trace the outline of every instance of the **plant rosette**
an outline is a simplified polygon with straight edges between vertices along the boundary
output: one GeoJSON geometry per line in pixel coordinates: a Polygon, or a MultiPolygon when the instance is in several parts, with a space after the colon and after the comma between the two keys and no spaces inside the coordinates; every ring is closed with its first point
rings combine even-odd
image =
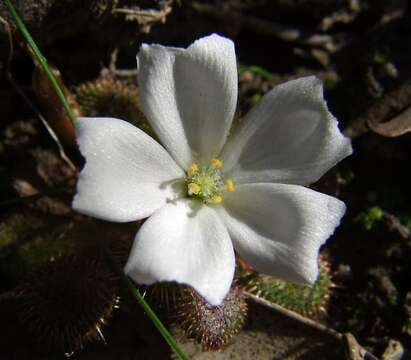
{"type": "Polygon", "coordinates": [[[352,152],[350,141],[339,132],[337,121],[329,111],[323,97],[322,82],[312,75],[279,85],[266,94],[242,120],[237,128],[230,130],[236,107],[238,90],[237,65],[233,41],[214,34],[196,41],[186,49],[143,44],[137,56],[139,72],[138,77],[141,107],[162,145],[136,127],[122,120],[111,118],[79,118],[76,122],[77,141],[86,163],[79,177],[73,208],[81,213],[109,221],[126,222],[147,218],[137,234],[124,272],[138,283],[148,285],[156,282],[169,281],[190,285],[211,305],[220,305],[229,291],[234,275],[236,251],[258,271],[293,282],[312,284],[318,276],[317,256],[320,247],[334,231],[345,211],[345,204],[336,198],[312,190],[306,187],[317,180],[329,169],[352,152]]]}

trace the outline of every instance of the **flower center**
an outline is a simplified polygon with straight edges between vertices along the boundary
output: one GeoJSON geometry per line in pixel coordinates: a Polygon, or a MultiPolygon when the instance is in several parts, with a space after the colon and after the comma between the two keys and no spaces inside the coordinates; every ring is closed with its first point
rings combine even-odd
{"type": "Polygon", "coordinates": [[[202,166],[196,163],[192,164],[187,171],[186,183],[188,196],[191,197],[196,198],[207,204],[219,204],[224,200],[222,195],[224,191],[233,192],[235,189],[235,185],[233,180],[229,178],[228,179],[224,179],[221,169],[223,166],[223,161],[219,159],[211,159],[208,166],[202,166]]]}

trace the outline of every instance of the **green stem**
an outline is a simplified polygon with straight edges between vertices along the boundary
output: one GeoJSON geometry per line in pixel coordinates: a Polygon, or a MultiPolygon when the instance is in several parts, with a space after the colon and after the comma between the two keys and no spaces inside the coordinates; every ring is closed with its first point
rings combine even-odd
{"type": "Polygon", "coordinates": [[[176,354],[181,360],[188,360],[188,358],[185,354],[180,348],[178,344],[172,335],[168,331],[157,316],[150,306],[145,300],[138,289],[134,285],[130,280],[119,267],[116,261],[111,254],[107,246],[104,246],[104,251],[114,270],[121,279],[124,284],[129,290],[143,308],[146,313],[150,319],[162,335],[166,341],[176,354]]]}
{"type": "Polygon", "coordinates": [[[44,70],[53,88],[60,100],[68,116],[74,125],[76,118],[73,111],[67,101],[65,97],[63,92],[59,86],[55,77],[49,67],[45,58],[40,51],[20,17],[12,4],[10,0],[3,0],[12,17],[16,25],[22,34],[27,43],[33,52],[33,53],[44,70]]]}

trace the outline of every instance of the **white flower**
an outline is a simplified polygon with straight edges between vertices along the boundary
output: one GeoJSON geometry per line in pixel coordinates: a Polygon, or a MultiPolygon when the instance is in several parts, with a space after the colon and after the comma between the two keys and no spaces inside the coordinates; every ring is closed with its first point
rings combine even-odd
{"type": "Polygon", "coordinates": [[[80,175],[73,207],[79,212],[110,221],[127,222],[149,217],[137,234],[125,270],[137,283],[150,284],[159,281],[172,281],[192,285],[210,304],[219,305],[230,288],[235,268],[234,250],[251,264],[256,270],[295,282],[312,284],[318,275],[317,258],[319,248],[334,231],[345,211],[345,205],[339,200],[304,187],[320,178],[326,171],[352,152],[349,140],[340,133],[336,120],[328,110],[323,98],[321,81],[314,77],[306,77],[277,86],[260,101],[241,122],[240,126],[229,135],[237,100],[237,68],[233,42],[216,34],[195,41],[188,49],[143,44],[138,55],[139,73],[138,78],[142,108],[161,142],[167,150],[141,130],[124,121],[111,118],[80,118],[76,125],[79,147],[87,161],[80,175]]]}

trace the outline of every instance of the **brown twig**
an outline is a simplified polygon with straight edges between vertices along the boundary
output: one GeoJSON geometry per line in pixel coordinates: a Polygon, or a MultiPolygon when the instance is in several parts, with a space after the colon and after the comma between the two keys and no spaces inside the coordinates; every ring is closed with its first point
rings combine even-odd
{"type": "Polygon", "coordinates": [[[335,12],[323,18],[321,22],[319,27],[321,31],[327,31],[331,29],[336,25],[343,24],[347,24],[351,23],[356,20],[358,16],[361,12],[361,8],[360,4],[358,0],[347,0],[348,4],[347,8],[335,12]]]}
{"type": "Polygon", "coordinates": [[[354,336],[350,333],[341,333],[334,329],[308,318],[288,309],[245,291],[246,296],[254,301],[275,311],[285,316],[301,323],[317,331],[341,341],[346,350],[347,355],[350,360],[377,360],[379,359],[366,350],[360,345],[359,345],[354,336]]]}
{"type": "Polygon", "coordinates": [[[241,26],[258,34],[272,36],[280,40],[306,46],[323,48],[324,49],[331,53],[336,52],[342,46],[342,42],[337,44],[336,38],[332,36],[323,34],[307,34],[300,30],[300,29],[261,19],[254,16],[245,15],[233,9],[229,9],[225,7],[219,7],[194,1],[191,4],[192,9],[202,14],[226,21],[226,19],[230,19],[241,26]]]}
{"type": "Polygon", "coordinates": [[[104,77],[108,77],[110,78],[114,76],[115,77],[130,78],[134,78],[136,79],[138,74],[138,70],[137,68],[129,69],[118,69],[117,66],[118,53],[118,49],[116,48],[111,54],[110,59],[110,63],[108,67],[103,66],[102,70],[101,71],[101,76],[104,77]]]}
{"type": "Polygon", "coordinates": [[[404,82],[397,88],[384,96],[373,104],[362,114],[353,120],[343,131],[345,135],[353,139],[358,137],[366,133],[371,130],[381,135],[391,137],[399,136],[411,130],[411,77],[404,82]]]}
{"type": "Polygon", "coordinates": [[[406,239],[410,239],[411,237],[411,232],[409,228],[401,223],[400,219],[396,216],[392,214],[388,213],[384,211],[383,218],[383,219],[389,228],[396,231],[402,238],[406,239]]]}
{"type": "Polygon", "coordinates": [[[391,119],[387,122],[376,122],[375,119],[369,119],[368,124],[371,130],[372,130],[380,135],[387,137],[397,137],[411,131],[411,106],[410,106],[399,114],[391,119]]]}
{"type": "Polygon", "coordinates": [[[12,35],[11,29],[9,24],[7,20],[0,16],[0,22],[4,25],[6,32],[8,36],[9,48],[9,50],[6,63],[7,65],[7,69],[9,69],[9,65],[11,62],[14,50],[12,35]]]}
{"type": "Polygon", "coordinates": [[[285,308],[280,305],[271,302],[253,294],[245,291],[246,296],[250,298],[257,303],[261,304],[274,310],[289,318],[291,318],[309,327],[326,334],[331,336],[341,341],[344,337],[344,334],[340,333],[337,331],[313,320],[305,317],[295,312],[285,308]]]}
{"type": "Polygon", "coordinates": [[[346,333],[344,337],[344,342],[346,346],[346,354],[348,359],[351,360],[378,360],[378,358],[373,355],[366,350],[360,345],[352,334],[348,333],[346,333]]]}
{"type": "Polygon", "coordinates": [[[164,0],[160,2],[160,9],[142,9],[137,6],[130,8],[117,8],[115,5],[112,11],[113,14],[121,14],[125,15],[126,20],[135,21],[142,27],[142,31],[148,33],[150,30],[152,25],[159,22],[164,23],[167,17],[172,11],[172,4],[173,0],[164,0]]]}

